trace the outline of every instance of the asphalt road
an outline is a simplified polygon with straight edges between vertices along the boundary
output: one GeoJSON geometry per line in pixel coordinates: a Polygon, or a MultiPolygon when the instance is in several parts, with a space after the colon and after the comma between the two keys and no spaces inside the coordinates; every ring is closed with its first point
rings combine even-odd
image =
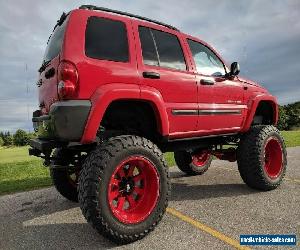
{"type": "MultiPolygon", "coordinates": [[[[168,211],[159,225],[151,234],[142,240],[125,246],[117,246],[96,233],[85,221],[77,204],[67,201],[56,192],[54,188],[50,188],[4,196],[0,196],[0,249],[108,249],[112,248],[119,249],[235,249],[234,245],[239,241],[239,234],[296,234],[299,242],[300,233],[300,147],[288,148],[288,168],[286,178],[281,187],[273,191],[267,192],[259,192],[248,188],[242,181],[237,170],[236,163],[230,163],[223,161],[213,161],[211,168],[202,176],[188,177],[183,174],[175,167],[171,168],[172,186],[172,195],[168,211]]],[[[256,249],[266,249],[260,246],[256,249]]]]}

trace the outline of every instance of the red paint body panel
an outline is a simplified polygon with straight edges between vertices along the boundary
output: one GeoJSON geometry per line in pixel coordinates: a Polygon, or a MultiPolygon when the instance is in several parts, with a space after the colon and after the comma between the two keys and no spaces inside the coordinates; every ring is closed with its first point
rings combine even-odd
{"type": "Polygon", "coordinates": [[[39,88],[39,104],[42,108],[42,113],[45,114],[49,112],[50,108],[51,105],[57,101],[58,101],[57,84],[57,70],[59,63],[59,56],[56,56],[41,74],[40,73],[39,79],[42,83],[42,84],[39,88]],[[48,79],[45,77],[45,73],[51,68],[55,68],[55,74],[53,78],[48,79]]]}
{"type": "MultiPolygon", "coordinates": [[[[156,118],[157,126],[161,135],[174,139],[226,134],[232,133],[245,132],[249,129],[257,107],[260,101],[269,101],[272,105],[274,112],[274,125],[278,118],[278,110],[276,98],[272,96],[264,89],[257,84],[241,78],[236,77],[232,79],[202,75],[196,72],[196,66],[187,42],[188,38],[201,43],[210,48],[223,62],[228,73],[228,67],[218,53],[203,41],[175,30],[149,22],[101,11],[81,10],[74,10],[70,12],[60,55],[53,59],[47,68],[54,67],[56,71],[61,60],[65,60],[74,64],[78,72],[79,77],[76,95],[73,99],[91,100],[92,106],[80,143],[89,143],[94,141],[102,119],[108,106],[115,100],[138,100],[150,103],[153,108],[156,118]],[[129,62],[117,62],[90,58],[85,55],[85,34],[87,21],[90,16],[96,16],[121,21],[126,25],[129,54],[129,62]],[[178,70],[154,66],[144,65],[142,55],[138,29],[139,26],[144,26],[173,34],[177,37],[182,48],[187,68],[186,70],[178,70]],[[143,78],[143,71],[155,72],[160,74],[160,79],[143,78]],[[204,85],[200,83],[201,79],[210,79],[214,81],[214,85],[204,85]],[[185,114],[175,115],[174,111],[199,112],[194,114],[185,114]]],[[[39,102],[46,104],[43,113],[47,113],[52,103],[58,101],[57,90],[57,76],[46,81],[43,72],[40,77],[44,82],[39,91],[39,102]]]]}
{"type": "Polygon", "coordinates": [[[106,13],[86,10],[74,10],[71,14],[69,21],[69,25],[65,36],[66,38],[64,44],[62,56],[62,60],[65,60],[73,62],[77,68],[79,76],[79,84],[78,99],[90,99],[99,86],[112,83],[134,84],[138,84],[139,80],[137,73],[137,68],[135,50],[135,46],[132,32],[131,32],[131,19],[106,13]],[[124,22],[126,26],[129,46],[129,62],[117,62],[106,60],[101,60],[90,58],[85,55],[85,32],[87,20],[90,16],[97,16],[107,18],[124,22]]]}
{"type": "Polygon", "coordinates": [[[140,89],[138,85],[128,84],[107,84],[98,88],[94,93],[91,98],[92,106],[88,120],[85,129],[81,142],[82,143],[88,143],[94,141],[101,121],[104,114],[106,110],[110,103],[116,100],[123,100],[130,99],[128,100],[136,99],[140,99],[140,89]]]}
{"type": "Polygon", "coordinates": [[[248,113],[247,113],[245,122],[241,130],[241,132],[245,132],[249,130],[250,127],[254,117],[256,109],[258,106],[260,101],[267,101],[272,105],[273,109],[273,124],[276,125],[278,121],[278,106],[276,97],[273,96],[267,93],[256,93],[254,92],[252,94],[254,95],[249,97],[247,105],[248,105],[248,113]]]}
{"type": "Polygon", "coordinates": [[[141,100],[143,100],[149,102],[153,108],[154,109],[158,127],[159,131],[161,135],[166,136],[169,134],[169,120],[164,101],[160,92],[154,88],[153,87],[145,86],[144,85],[140,87],[141,89],[141,100]]]}
{"type": "Polygon", "coordinates": [[[171,113],[173,109],[198,109],[197,96],[197,88],[195,76],[192,71],[190,61],[184,48],[182,38],[179,32],[169,29],[165,27],[156,25],[146,22],[135,20],[133,26],[134,35],[136,38],[136,49],[139,75],[141,80],[141,84],[151,87],[159,91],[163,99],[165,108],[167,112],[169,123],[169,133],[178,132],[197,131],[197,116],[175,116],[171,113]],[[186,71],[172,69],[155,66],[151,66],[143,64],[141,44],[139,38],[138,26],[148,27],[169,33],[177,36],[183,50],[187,67],[186,71]],[[155,72],[160,74],[160,79],[151,79],[143,78],[141,74],[145,71],[155,72]]]}

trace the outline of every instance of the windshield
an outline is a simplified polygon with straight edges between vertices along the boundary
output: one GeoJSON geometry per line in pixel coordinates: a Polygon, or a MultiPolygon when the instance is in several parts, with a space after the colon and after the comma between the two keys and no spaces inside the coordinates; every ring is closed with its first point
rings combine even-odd
{"type": "Polygon", "coordinates": [[[56,26],[47,44],[47,47],[44,55],[43,62],[50,61],[60,53],[64,36],[67,21],[65,21],[60,25],[56,26]]]}

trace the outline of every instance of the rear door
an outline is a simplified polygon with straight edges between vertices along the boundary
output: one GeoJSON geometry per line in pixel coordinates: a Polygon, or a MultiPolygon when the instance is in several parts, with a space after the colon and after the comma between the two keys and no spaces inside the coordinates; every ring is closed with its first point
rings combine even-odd
{"type": "Polygon", "coordinates": [[[47,44],[47,45],[43,60],[43,63],[39,71],[40,74],[38,79],[37,84],[39,88],[39,104],[41,108],[43,113],[47,113],[52,103],[56,102],[58,100],[57,85],[57,69],[59,64],[60,58],[60,53],[68,20],[67,16],[61,16],[65,19],[60,19],[62,23],[56,26],[47,44]]]}
{"type": "Polygon", "coordinates": [[[134,23],[135,35],[138,39],[137,44],[137,48],[138,68],[141,81],[141,84],[159,91],[163,99],[168,116],[169,122],[169,133],[171,137],[180,137],[197,129],[197,86],[194,73],[192,71],[185,55],[183,45],[178,32],[164,27],[137,21],[134,23]]]}
{"type": "Polygon", "coordinates": [[[215,52],[205,44],[191,39],[187,39],[187,42],[190,48],[194,61],[199,89],[198,93],[199,109],[199,116],[198,129],[201,134],[214,134],[235,132],[235,131],[239,130],[242,125],[243,119],[243,113],[246,107],[243,102],[243,87],[238,80],[225,77],[226,72],[226,68],[224,64],[215,52]]]}

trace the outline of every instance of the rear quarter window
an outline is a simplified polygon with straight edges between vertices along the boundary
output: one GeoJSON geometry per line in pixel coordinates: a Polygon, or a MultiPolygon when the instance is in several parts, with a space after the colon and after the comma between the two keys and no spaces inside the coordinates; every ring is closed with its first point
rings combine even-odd
{"type": "Polygon", "coordinates": [[[90,17],[88,20],[86,29],[85,38],[85,53],[87,57],[98,59],[123,62],[127,62],[129,60],[128,43],[126,27],[123,22],[99,17],[90,17]]]}
{"type": "Polygon", "coordinates": [[[46,50],[44,56],[44,61],[49,61],[56,57],[59,53],[60,53],[64,37],[66,26],[68,21],[68,17],[61,25],[56,27],[51,36],[47,44],[46,50]]]}

